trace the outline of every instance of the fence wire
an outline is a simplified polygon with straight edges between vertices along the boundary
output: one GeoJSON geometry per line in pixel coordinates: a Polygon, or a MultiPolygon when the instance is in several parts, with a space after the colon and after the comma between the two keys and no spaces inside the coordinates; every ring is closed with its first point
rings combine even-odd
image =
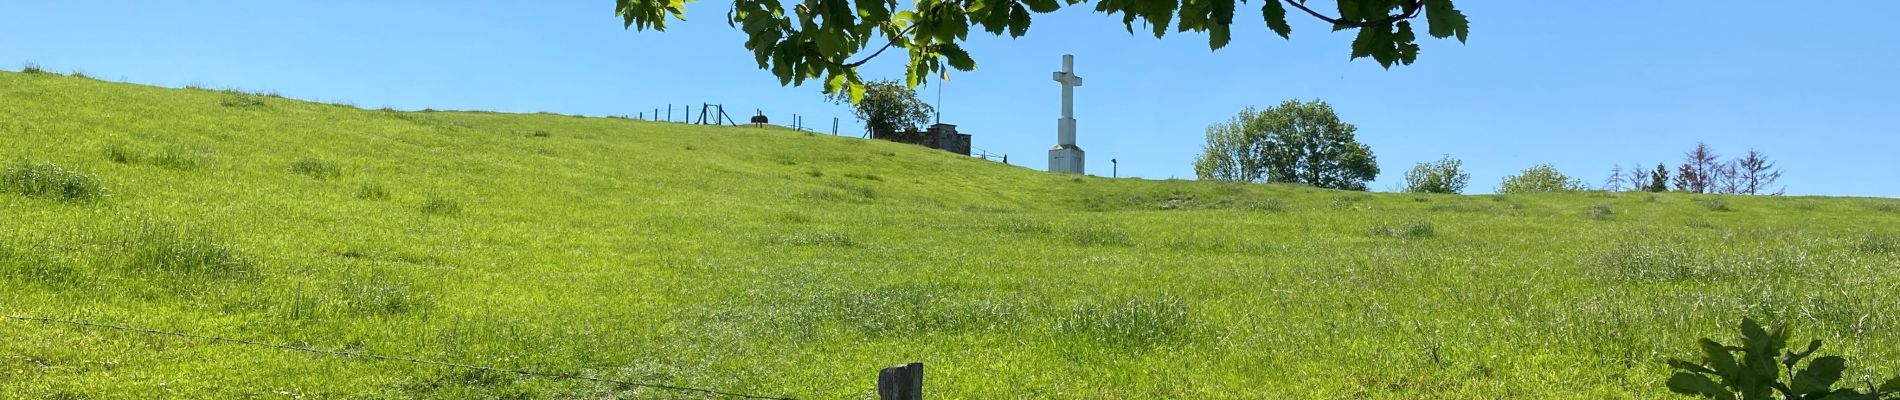
{"type": "Polygon", "coordinates": [[[119,325],[40,317],[0,315],[0,319],[79,326],[89,328],[105,329],[151,335],[174,337],[279,349],[331,356],[364,358],[377,360],[521,375],[553,379],[582,381],[722,396],[732,398],[774,400],[796,400],[789,397],[755,395],[707,389],[591,377],[569,374],[550,373],[516,369],[501,368],[349,351],[322,349],[310,347],[280,344],[217,336],[199,335],[175,331],[164,331],[119,325]]]}

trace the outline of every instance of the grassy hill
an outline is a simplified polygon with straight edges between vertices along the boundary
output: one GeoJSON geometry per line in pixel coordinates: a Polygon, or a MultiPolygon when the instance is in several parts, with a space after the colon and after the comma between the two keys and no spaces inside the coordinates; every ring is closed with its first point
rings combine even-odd
{"type": "MultiPolygon", "coordinates": [[[[1900,374],[1900,200],[1609,193],[1491,196],[1368,194],[1286,186],[1059,176],[907,145],[768,129],[715,127],[543,114],[376,111],[225,91],[159,88],[45,74],[0,73],[0,308],[5,315],[53,317],[376,354],[809,399],[870,398],[877,369],[911,360],[927,363],[926,393],[935,398],[1665,398],[1666,357],[1689,357],[1697,337],[1728,338],[1743,315],[1795,324],[1798,338],[1824,338],[1827,353],[1848,355],[1850,381],[1900,374]]],[[[57,324],[0,320],[0,397],[7,398],[697,398],[693,393],[332,356],[57,324]]]]}

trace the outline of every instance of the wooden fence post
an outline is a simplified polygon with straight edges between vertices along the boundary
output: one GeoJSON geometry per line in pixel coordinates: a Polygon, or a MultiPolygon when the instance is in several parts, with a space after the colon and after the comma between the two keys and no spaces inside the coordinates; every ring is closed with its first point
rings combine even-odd
{"type": "Polygon", "coordinates": [[[880,371],[877,382],[877,389],[880,400],[922,400],[923,368],[923,363],[911,363],[887,368],[880,371]]]}

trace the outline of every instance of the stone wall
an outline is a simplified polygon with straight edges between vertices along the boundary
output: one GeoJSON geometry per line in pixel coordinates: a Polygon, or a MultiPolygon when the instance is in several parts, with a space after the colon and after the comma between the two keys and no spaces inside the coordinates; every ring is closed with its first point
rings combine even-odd
{"type": "Polygon", "coordinates": [[[874,134],[874,138],[903,143],[914,144],[964,155],[970,155],[972,136],[968,134],[958,133],[954,125],[940,123],[931,126],[926,130],[921,132],[913,131],[893,135],[881,134],[874,134]]]}

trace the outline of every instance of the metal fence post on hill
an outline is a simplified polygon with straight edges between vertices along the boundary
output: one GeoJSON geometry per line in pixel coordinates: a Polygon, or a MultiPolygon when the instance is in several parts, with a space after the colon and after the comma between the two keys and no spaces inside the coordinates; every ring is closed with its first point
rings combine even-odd
{"type": "Polygon", "coordinates": [[[877,391],[880,400],[922,400],[923,368],[923,363],[911,363],[887,368],[880,371],[877,382],[877,391]]]}

